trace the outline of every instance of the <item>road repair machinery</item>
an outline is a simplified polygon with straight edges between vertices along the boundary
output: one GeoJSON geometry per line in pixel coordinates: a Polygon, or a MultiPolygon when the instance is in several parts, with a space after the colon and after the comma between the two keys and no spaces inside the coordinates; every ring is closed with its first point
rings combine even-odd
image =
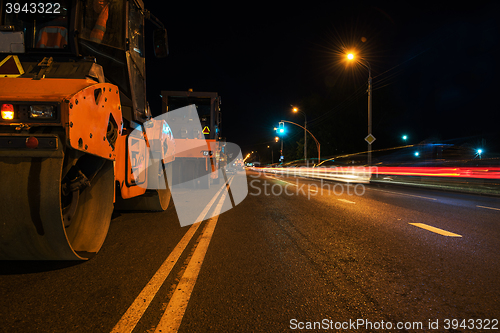
{"type": "Polygon", "coordinates": [[[175,146],[168,123],[153,120],[146,100],[145,79],[144,22],[148,18],[156,27],[153,37],[156,57],[167,56],[166,31],[162,24],[145,9],[142,0],[64,0],[56,2],[0,1],[0,259],[57,260],[86,260],[98,252],[104,242],[109,226],[114,205],[138,210],[165,210],[170,200],[169,186],[153,187],[159,190],[146,190],[144,184],[165,182],[173,160],[175,146]]]}
{"type": "MultiPolygon", "coordinates": [[[[174,124],[172,128],[176,146],[175,159],[172,172],[174,181],[195,188],[206,189],[210,187],[211,183],[218,184],[223,177],[221,165],[223,161],[222,153],[224,149],[224,140],[220,139],[221,117],[220,107],[221,99],[216,92],[195,92],[191,89],[187,91],[162,91],[162,112],[167,114],[168,122],[174,124]],[[185,107],[194,104],[197,114],[186,112],[179,114],[182,118],[177,120],[177,116],[170,116],[169,112],[185,107]]],[[[175,183],[171,185],[179,185],[175,183]]]]}

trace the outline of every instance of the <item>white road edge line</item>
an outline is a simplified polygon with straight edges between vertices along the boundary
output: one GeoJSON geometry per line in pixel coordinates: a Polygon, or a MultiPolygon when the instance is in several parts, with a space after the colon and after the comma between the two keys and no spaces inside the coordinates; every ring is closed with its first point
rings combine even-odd
{"type": "MultiPolygon", "coordinates": [[[[293,186],[298,187],[298,185],[294,183],[289,182],[278,178],[272,177],[268,177],[274,179],[275,179],[282,182],[289,184],[293,186]]],[[[308,191],[313,192],[318,192],[318,190],[310,189],[309,188],[310,186],[308,185],[308,191]]]]}
{"type": "Polygon", "coordinates": [[[445,236],[452,237],[462,237],[462,236],[448,231],[431,226],[421,223],[410,223],[408,224],[413,225],[420,228],[425,229],[432,232],[445,236]]]}
{"type": "Polygon", "coordinates": [[[344,199],[337,199],[340,201],[348,203],[355,204],[356,202],[351,201],[344,199]]]}
{"type": "MultiPolygon", "coordinates": [[[[140,320],[158,291],[168,276],[200,225],[201,221],[192,225],[174,249],[163,263],[155,274],[134,301],[111,331],[111,333],[123,333],[132,332],[140,320]]],[[[198,220],[203,219],[218,197],[220,193],[226,186],[225,182],[203,211],[198,218],[198,220]]]]}
{"type": "Polygon", "coordinates": [[[496,210],[500,211],[500,209],[498,208],[484,206],[476,205],[476,207],[483,208],[487,209],[496,210]]]}
{"type": "Polygon", "coordinates": [[[414,197],[426,199],[433,200],[438,200],[435,198],[427,197],[415,195],[408,194],[397,192],[388,191],[376,189],[371,188],[371,190],[382,192],[396,194],[400,195],[404,195],[414,197]]]}
{"type": "Polygon", "coordinates": [[[275,177],[268,177],[285,183],[298,187],[297,186],[297,184],[286,181],[275,177]]]}
{"type": "Polygon", "coordinates": [[[197,279],[209,245],[217,223],[219,215],[228,192],[226,191],[222,196],[214,212],[214,216],[207,223],[200,238],[200,240],[187,267],[176,288],[159,323],[156,328],[155,333],[177,332],[180,326],[192,292],[197,279]]]}

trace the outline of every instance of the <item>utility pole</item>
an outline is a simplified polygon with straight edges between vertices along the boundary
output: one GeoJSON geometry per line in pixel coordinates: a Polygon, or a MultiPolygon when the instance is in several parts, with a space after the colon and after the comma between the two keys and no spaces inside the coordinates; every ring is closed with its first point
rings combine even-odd
{"type": "MultiPolygon", "coordinates": [[[[368,135],[372,135],[372,84],[371,67],[368,61],[366,61],[368,69],[369,76],[368,81],[368,135]]],[[[371,166],[372,162],[372,142],[368,142],[368,165],[371,166]]]]}

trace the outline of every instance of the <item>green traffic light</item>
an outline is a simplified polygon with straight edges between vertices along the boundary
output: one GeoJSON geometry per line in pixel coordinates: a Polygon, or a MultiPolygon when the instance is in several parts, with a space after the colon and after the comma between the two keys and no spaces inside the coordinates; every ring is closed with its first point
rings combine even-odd
{"type": "Polygon", "coordinates": [[[279,122],[278,133],[283,134],[285,131],[284,126],[284,122],[279,122]]]}

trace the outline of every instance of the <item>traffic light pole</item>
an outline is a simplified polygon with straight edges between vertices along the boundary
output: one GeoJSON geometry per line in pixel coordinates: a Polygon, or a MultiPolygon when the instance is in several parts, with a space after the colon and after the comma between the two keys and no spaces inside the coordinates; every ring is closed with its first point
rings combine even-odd
{"type": "MultiPolygon", "coordinates": [[[[306,132],[310,134],[311,136],[315,141],[317,146],[318,154],[318,164],[319,164],[321,160],[320,159],[320,144],[319,142],[310,131],[305,128],[305,127],[293,122],[284,120],[281,120],[281,122],[286,122],[297,126],[303,128],[306,132]]],[[[282,143],[283,145],[283,140],[282,143]]]]}
{"type": "Polygon", "coordinates": [[[281,163],[285,162],[284,161],[283,148],[283,137],[280,138],[281,142],[281,146],[280,155],[281,163]]]}
{"type": "Polygon", "coordinates": [[[278,129],[278,135],[280,135],[281,139],[281,143],[280,158],[282,164],[284,160],[283,153],[283,136],[282,136],[284,133],[284,123],[282,120],[279,124],[278,129]]]}

